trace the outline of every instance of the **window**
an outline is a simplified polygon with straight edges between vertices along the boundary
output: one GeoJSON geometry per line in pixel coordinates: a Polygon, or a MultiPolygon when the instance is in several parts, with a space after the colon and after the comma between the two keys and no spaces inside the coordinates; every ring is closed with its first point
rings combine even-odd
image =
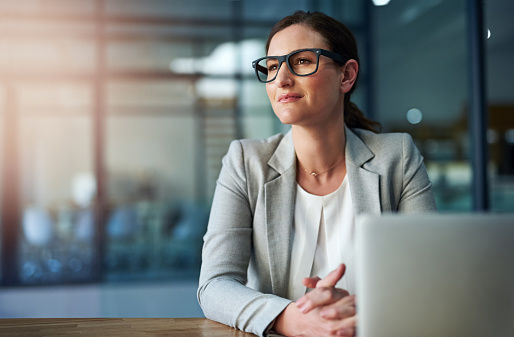
{"type": "Polygon", "coordinates": [[[508,14],[514,9],[514,5],[510,2],[494,0],[485,3],[485,23],[487,38],[485,42],[485,48],[487,76],[486,77],[488,101],[488,121],[487,138],[489,146],[489,181],[491,210],[498,212],[511,212],[514,208],[514,100],[512,80],[514,73],[513,68],[508,66],[514,56],[514,48],[510,42],[514,37],[514,29],[512,21],[508,14]]]}
{"type": "Polygon", "coordinates": [[[466,4],[462,1],[422,2],[391,1],[387,6],[376,7],[376,50],[377,54],[376,79],[376,118],[380,121],[387,132],[409,132],[424,157],[429,176],[432,182],[437,205],[440,211],[472,211],[472,169],[470,161],[470,136],[467,125],[468,117],[468,75],[469,67],[468,60],[466,4]]]}
{"type": "MultiPolygon", "coordinates": [[[[2,197],[9,201],[1,210],[5,248],[2,268],[4,285],[29,285],[128,280],[187,279],[196,280],[199,272],[202,239],[207,223],[210,204],[223,156],[234,138],[263,138],[286,129],[276,119],[267,100],[264,86],[254,79],[251,61],[264,54],[265,38],[276,20],[297,9],[320,10],[346,21],[358,36],[365,36],[365,8],[360,1],[312,1],[262,2],[215,0],[169,1],[102,0],[94,1],[65,0],[41,1],[20,0],[16,2],[0,1],[0,10],[7,14],[0,29],[0,110],[5,121],[0,129],[0,144],[7,142],[9,151],[1,153],[7,175],[0,182],[2,197]]],[[[360,98],[365,101],[371,87],[361,78],[360,98]]],[[[367,40],[362,38],[360,52],[367,53],[367,40]]]]}

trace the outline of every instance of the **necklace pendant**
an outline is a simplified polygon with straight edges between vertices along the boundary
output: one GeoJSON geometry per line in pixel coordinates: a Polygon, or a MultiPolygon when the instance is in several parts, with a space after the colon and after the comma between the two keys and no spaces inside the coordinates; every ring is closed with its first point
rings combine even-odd
{"type": "Polygon", "coordinates": [[[310,172],[310,176],[311,175],[315,177],[318,175],[314,172],[310,172]]]}

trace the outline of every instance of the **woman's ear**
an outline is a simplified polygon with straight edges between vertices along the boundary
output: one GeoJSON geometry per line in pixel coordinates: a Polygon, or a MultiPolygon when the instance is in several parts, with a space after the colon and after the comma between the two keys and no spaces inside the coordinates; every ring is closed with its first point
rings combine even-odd
{"type": "Polygon", "coordinates": [[[356,60],[352,59],[351,59],[346,62],[346,63],[341,69],[342,73],[341,86],[341,90],[344,94],[345,93],[349,92],[352,88],[357,78],[358,73],[359,69],[359,66],[356,60]]]}

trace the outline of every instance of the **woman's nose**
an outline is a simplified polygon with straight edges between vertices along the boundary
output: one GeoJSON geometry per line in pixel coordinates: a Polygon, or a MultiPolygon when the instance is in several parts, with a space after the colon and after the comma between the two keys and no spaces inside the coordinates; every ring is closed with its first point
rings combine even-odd
{"type": "Polygon", "coordinates": [[[282,87],[286,85],[291,85],[293,80],[294,74],[293,75],[285,62],[283,62],[280,67],[278,71],[277,75],[275,79],[277,86],[282,87]]]}

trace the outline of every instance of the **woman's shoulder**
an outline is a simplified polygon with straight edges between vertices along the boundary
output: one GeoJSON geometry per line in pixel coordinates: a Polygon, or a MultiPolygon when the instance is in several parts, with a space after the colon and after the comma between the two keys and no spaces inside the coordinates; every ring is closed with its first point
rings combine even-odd
{"type": "Polygon", "coordinates": [[[242,156],[248,159],[251,158],[258,158],[261,160],[269,159],[275,152],[277,148],[281,142],[287,134],[280,133],[263,139],[243,139],[233,140],[230,145],[229,150],[227,154],[229,156],[242,156]]]}
{"type": "Polygon", "coordinates": [[[266,138],[260,139],[241,139],[239,140],[245,148],[250,150],[253,149],[263,149],[276,148],[281,141],[286,135],[287,134],[279,133],[266,138]]]}
{"type": "Polygon", "coordinates": [[[376,133],[368,130],[360,129],[351,129],[366,145],[372,151],[376,150],[389,149],[394,151],[395,149],[400,150],[405,150],[405,148],[415,147],[411,136],[407,133],[394,132],[390,133],[376,133]]]}
{"type": "Polygon", "coordinates": [[[270,159],[278,154],[280,156],[288,159],[288,156],[281,156],[280,154],[288,153],[290,147],[288,141],[283,142],[291,137],[289,134],[277,134],[265,139],[241,139],[232,141],[230,145],[229,149],[222,162],[224,167],[227,172],[232,172],[231,176],[237,176],[244,180],[251,176],[252,184],[262,182],[262,179],[268,179],[269,165],[270,159]],[[283,151],[276,151],[282,145],[283,151]]]}

